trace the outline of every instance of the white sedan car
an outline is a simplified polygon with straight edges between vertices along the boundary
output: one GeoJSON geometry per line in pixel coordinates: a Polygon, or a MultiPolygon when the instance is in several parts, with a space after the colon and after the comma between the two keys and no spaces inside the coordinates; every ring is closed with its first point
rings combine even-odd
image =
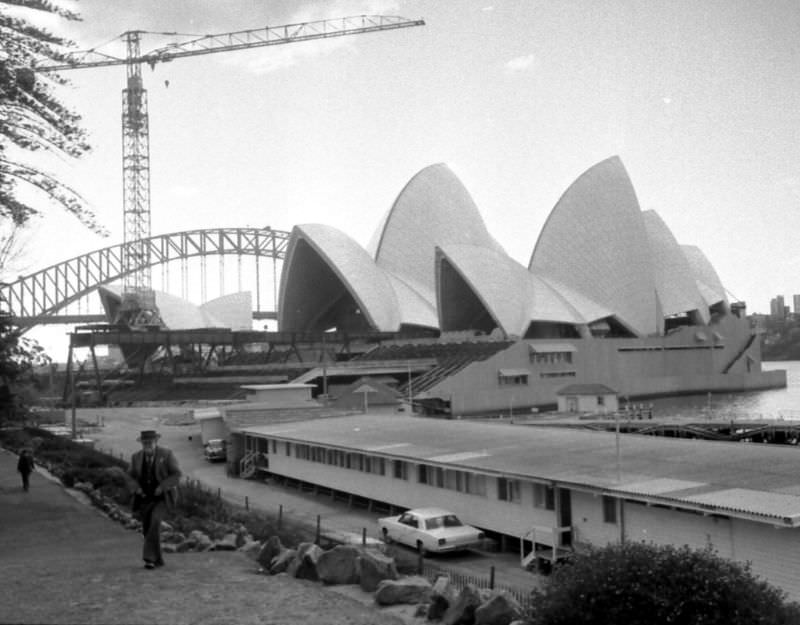
{"type": "Polygon", "coordinates": [[[454,513],[438,508],[420,508],[407,511],[398,516],[382,518],[377,520],[384,542],[397,542],[412,547],[425,553],[438,553],[466,549],[480,542],[485,534],[476,528],[462,523],[454,513]]]}

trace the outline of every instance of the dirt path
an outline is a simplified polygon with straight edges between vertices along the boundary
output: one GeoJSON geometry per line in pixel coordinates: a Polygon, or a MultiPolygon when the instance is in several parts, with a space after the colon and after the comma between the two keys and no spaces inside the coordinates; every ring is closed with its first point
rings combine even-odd
{"type": "Polygon", "coordinates": [[[61,486],[36,473],[32,477],[30,493],[23,492],[16,468],[16,456],[0,449],[0,611],[0,623],[119,625],[164,623],[205,625],[237,623],[248,625],[401,625],[409,622],[410,607],[388,613],[363,603],[367,599],[354,589],[337,592],[314,583],[281,576],[269,577],[257,574],[254,562],[237,552],[213,552],[168,555],[167,567],[153,571],[144,570],[140,558],[141,538],[68,495],[61,486]]]}

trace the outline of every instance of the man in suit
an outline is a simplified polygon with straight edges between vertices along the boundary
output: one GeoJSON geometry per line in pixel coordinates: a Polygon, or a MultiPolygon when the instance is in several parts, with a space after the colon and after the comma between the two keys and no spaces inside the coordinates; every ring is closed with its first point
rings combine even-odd
{"type": "Polygon", "coordinates": [[[138,439],[143,448],[132,455],[129,471],[129,475],[134,481],[134,511],[140,515],[144,540],[142,556],[147,569],[153,569],[164,565],[160,540],[160,525],[168,511],[174,507],[177,497],[177,489],[181,475],[177,461],[172,451],[156,444],[160,436],[155,430],[143,430],[138,439]]]}

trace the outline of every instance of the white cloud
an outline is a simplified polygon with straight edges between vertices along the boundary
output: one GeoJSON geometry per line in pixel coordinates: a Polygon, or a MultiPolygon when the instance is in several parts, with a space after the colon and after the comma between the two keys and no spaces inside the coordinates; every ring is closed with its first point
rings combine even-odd
{"type": "Polygon", "coordinates": [[[489,12],[493,11],[495,7],[490,5],[488,6],[486,6],[481,9],[484,12],[489,12]]]}
{"type": "Polygon", "coordinates": [[[534,65],[536,60],[534,54],[530,54],[518,57],[517,57],[510,60],[505,63],[504,68],[507,73],[526,71],[534,65]]]}

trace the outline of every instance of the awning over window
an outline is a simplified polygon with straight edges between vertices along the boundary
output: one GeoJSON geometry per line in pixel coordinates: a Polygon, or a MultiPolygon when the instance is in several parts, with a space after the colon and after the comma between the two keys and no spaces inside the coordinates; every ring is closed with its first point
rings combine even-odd
{"type": "Polygon", "coordinates": [[[536,353],[570,352],[576,352],[577,348],[573,344],[564,342],[560,343],[554,343],[543,343],[529,344],[530,351],[536,353]]]}
{"type": "Polygon", "coordinates": [[[498,374],[502,377],[509,377],[528,376],[532,373],[527,369],[500,369],[498,374]]]}

